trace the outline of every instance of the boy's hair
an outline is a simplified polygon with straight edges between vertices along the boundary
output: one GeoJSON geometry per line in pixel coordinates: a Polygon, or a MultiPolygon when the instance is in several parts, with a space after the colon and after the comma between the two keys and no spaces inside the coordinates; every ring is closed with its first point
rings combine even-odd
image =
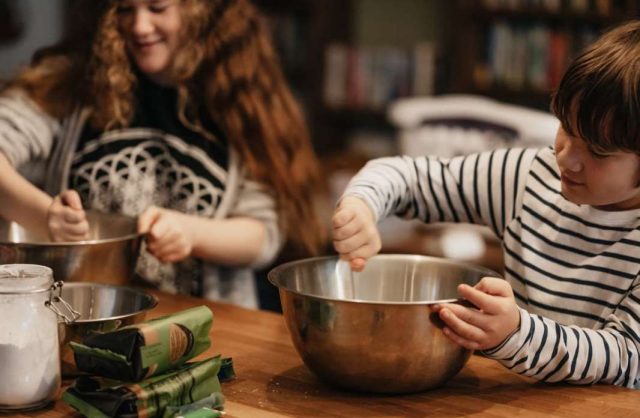
{"type": "Polygon", "coordinates": [[[563,128],[568,134],[582,138],[587,143],[596,151],[624,151],[640,154],[640,21],[636,20],[611,29],[583,51],[568,68],[552,98],[551,110],[560,120],[563,128]]]}

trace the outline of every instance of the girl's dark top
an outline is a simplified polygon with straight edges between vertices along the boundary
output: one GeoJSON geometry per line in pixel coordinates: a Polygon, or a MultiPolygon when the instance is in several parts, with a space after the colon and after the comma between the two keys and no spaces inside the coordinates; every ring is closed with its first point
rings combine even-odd
{"type": "MultiPolygon", "coordinates": [[[[136,107],[134,119],[129,127],[105,132],[94,130],[88,124],[81,134],[72,163],[69,186],[80,194],[85,208],[136,216],[152,205],[202,216],[213,216],[224,192],[229,164],[229,151],[227,142],[218,127],[208,118],[202,118],[206,130],[216,136],[214,141],[187,127],[179,120],[177,106],[177,93],[175,89],[158,85],[143,77],[139,77],[139,83],[135,93],[136,107]]],[[[143,249],[143,254],[138,263],[137,272],[142,278],[166,289],[196,295],[202,295],[202,263],[192,258],[176,264],[162,264],[143,249]]]]}

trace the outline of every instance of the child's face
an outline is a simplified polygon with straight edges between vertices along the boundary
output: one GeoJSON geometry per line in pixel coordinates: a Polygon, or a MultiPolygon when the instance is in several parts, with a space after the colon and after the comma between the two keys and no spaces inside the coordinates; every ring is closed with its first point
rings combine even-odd
{"type": "Polygon", "coordinates": [[[167,83],[169,78],[169,72],[173,58],[180,46],[181,17],[179,4],[178,0],[120,0],[118,6],[118,22],[119,30],[123,34],[128,52],[140,70],[154,80],[160,83],[167,83]]]}
{"type": "Polygon", "coordinates": [[[637,154],[626,152],[614,152],[600,153],[590,147],[585,141],[578,137],[570,136],[561,126],[557,132],[555,144],[556,160],[561,173],[561,190],[564,197],[574,203],[590,205],[605,210],[624,210],[640,208],[640,158],[637,154]]]}

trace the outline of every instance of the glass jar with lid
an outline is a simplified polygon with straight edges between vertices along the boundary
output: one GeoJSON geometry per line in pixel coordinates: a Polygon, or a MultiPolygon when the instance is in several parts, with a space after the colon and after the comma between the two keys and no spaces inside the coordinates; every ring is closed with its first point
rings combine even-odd
{"type": "Polygon", "coordinates": [[[0,316],[2,324],[0,335],[0,368],[2,375],[0,382],[0,410],[12,410],[33,409],[45,406],[55,397],[60,387],[60,369],[58,327],[58,321],[73,322],[79,315],[59,297],[63,282],[54,282],[51,268],[29,264],[0,265],[0,316]]]}

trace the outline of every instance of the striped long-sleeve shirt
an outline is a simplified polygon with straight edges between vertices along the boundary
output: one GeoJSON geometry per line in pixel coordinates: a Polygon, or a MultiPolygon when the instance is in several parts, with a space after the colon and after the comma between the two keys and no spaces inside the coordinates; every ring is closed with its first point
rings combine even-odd
{"type": "Polygon", "coordinates": [[[521,317],[520,328],[497,347],[484,353],[515,372],[548,382],[566,381],[581,384],[600,382],[640,389],[640,288],[638,276],[640,265],[640,210],[609,212],[567,201],[560,193],[560,177],[553,149],[506,149],[443,160],[435,157],[410,158],[406,157],[384,158],[372,161],[354,177],[344,194],[363,197],[379,220],[393,214],[426,222],[467,222],[488,225],[502,241],[505,263],[505,278],[513,288],[521,317]]]}

